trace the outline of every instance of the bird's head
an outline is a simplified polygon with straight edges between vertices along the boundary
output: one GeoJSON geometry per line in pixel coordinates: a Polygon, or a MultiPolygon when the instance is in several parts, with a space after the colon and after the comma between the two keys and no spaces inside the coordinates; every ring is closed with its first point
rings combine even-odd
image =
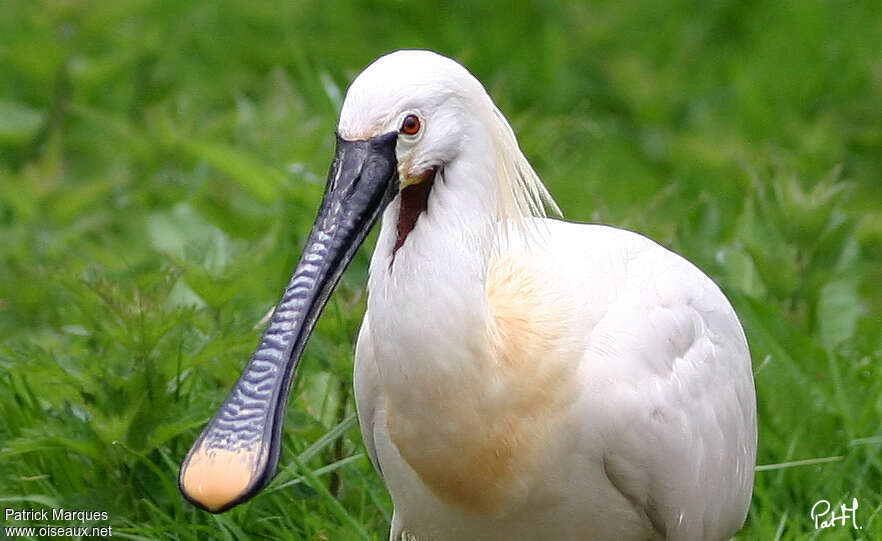
{"type": "Polygon", "coordinates": [[[390,198],[397,203],[393,205],[398,237],[393,252],[403,244],[420,214],[427,209],[429,197],[439,173],[449,194],[441,211],[481,217],[487,221],[509,220],[519,224],[525,216],[543,215],[546,204],[559,213],[558,208],[520,149],[512,129],[483,86],[466,68],[454,60],[430,51],[420,50],[401,50],[380,57],[361,72],[348,89],[341,111],[337,131],[341,147],[363,141],[382,141],[395,146],[396,178],[390,180],[390,198]]]}
{"type": "Polygon", "coordinates": [[[397,169],[400,189],[422,182],[431,171],[455,160],[463,146],[483,138],[477,132],[492,115],[493,105],[483,87],[462,65],[448,58],[429,51],[415,50],[402,50],[383,56],[367,67],[351,84],[342,107],[337,131],[340,138],[345,141],[367,140],[395,133],[397,169]]]}

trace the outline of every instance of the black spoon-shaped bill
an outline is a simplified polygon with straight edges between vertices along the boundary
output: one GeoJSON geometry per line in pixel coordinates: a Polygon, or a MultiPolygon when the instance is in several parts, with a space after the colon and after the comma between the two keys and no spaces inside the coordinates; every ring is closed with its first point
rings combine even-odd
{"type": "Polygon", "coordinates": [[[329,172],[328,182],[321,206],[300,259],[281,300],[277,306],[256,350],[232,390],[191,448],[181,466],[179,485],[183,494],[190,502],[210,512],[219,513],[251,498],[269,483],[277,470],[287,398],[306,342],[331,293],[359,247],[385,207],[398,191],[396,152],[397,133],[393,132],[365,140],[347,141],[338,136],[336,155],[329,172]]]}

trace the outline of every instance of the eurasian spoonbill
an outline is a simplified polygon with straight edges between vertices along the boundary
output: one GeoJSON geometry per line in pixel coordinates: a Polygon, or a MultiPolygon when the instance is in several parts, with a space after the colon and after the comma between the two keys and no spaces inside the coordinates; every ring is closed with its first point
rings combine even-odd
{"type": "Polygon", "coordinates": [[[457,62],[429,51],[392,52],[369,65],[350,85],[340,114],[336,150],[322,204],[301,258],[257,348],[233,390],[197,440],[181,466],[180,487],[190,502],[217,513],[253,497],[269,482],[277,468],[286,400],[306,341],[335,284],[378,217],[384,216],[370,266],[367,305],[355,352],[355,389],[359,420],[368,455],[388,487],[395,506],[389,539],[398,540],[404,531],[420,540],[720,540],[733,536],[743,524],[751,498],[757,439],[755,393],[748,343],[733,308],[714,282],[688,261],[639,234],[606,226],[545,219],[545,207],[557,207],[520,149],[512,129],[477,79],[457,62]]]}

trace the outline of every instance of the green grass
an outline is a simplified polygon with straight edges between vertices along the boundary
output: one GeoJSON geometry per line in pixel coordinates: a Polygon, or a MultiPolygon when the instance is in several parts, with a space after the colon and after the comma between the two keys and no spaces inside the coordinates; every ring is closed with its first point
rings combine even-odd
{"type": "Polygon", "coordinates": [[[178,463],[247,360],[259,337],[258,322],[278,299],[316,210],[333,149],[333,130],[342,95],[353,76],[375,56],[398,47],[428,47],[459,58],[483,81],[518,131],[523,147],[570,219],[600,221],[642,231],[694,260],[722,285],[743,319],[752,348],[759,404],[759,463],[754,498],[742,539],[873,539],[882,536],[882,19],[880,2],[655,2],[424,4],[416,2],[263,2],[45,1],[5,0],[0,11],[0,499],[4,506],[105,510],[116,537],[136,539],[384,539],[391,511],[390,500],[367,460],[352,415],[351,356],[361,312],[369,249],[362,249],[316,328],[289,406],[281,473],[264,495],[219,517],[203,513],[183,501],[175,488],[178,463]],[[857,496],[859,529],[815,531],[808,512],[818,499],[846,502],[857,496]],[[828,457],[832,460],[785,468],[788,462],[828,457]]]}

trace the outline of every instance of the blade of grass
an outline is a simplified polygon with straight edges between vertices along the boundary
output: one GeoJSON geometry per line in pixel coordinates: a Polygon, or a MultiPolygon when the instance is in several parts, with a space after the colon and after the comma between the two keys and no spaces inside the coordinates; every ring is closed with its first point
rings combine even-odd
{"type": "Polygon", "coordinates": [[[344,419],[333,428],[317,440],[301,453],[298,458],[301,462],[306,463],[333,442],[344,434],[350,429],[357,424],[357,416],[353,413],[344,419]]]}
{"type": "Polygon", "coordinates": [[[755,467],[755,471],[760,472],[767,471],[771,471],[789,468],[841,461],[845,458],[842,456],[830,456],[832,457],[815,458],[772,464],[759,465],[755,467]]]}
{"type": "MultiPolygon", "coordinates": [[[[317,477],[333,472],[346,465],[364,458],[364,453],[358,453],[334,462],[318,469],[313,472],[317,477]]],[[[267,493],[271,493],[303,482],[302,478],[296,478],[294,479],[272,487],[266,490],[267,493]]]]}
{"type": "Polygon", "coordinates": [[[340,520],[351,527],[358,535],[363,540],[370,541],[371,538],[362,525],[351,516],[339,501],[330,492],[318,478],[313,471],[306,467],[302,461],[296,456],[292,454],[292,459],[309,486],[318,493],[320,497],[330,508],[340,520]]]}

